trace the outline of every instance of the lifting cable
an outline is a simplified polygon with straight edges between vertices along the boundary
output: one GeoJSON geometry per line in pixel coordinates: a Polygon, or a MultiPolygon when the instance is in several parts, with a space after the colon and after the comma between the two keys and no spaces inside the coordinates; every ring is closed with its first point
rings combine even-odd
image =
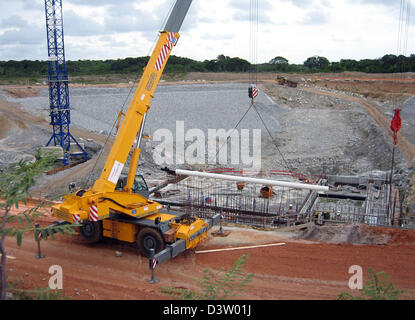
{"type": "Polygon", "coordinates": [[[259,9],[258,0],[250,0],[250,59],[251,65],[249,78],[250,84],[249,95],[251,99],[251,105],[257,114],[270,137],[274,145],[278,151],[282,158],[285,166],[289,171],[293,171],[289,165],[271,133],[259,111],[254,102],[255,96],[252,96],[251,88],[254,87],[257,91],[258,79],[258,45],[259,23],[259,9]]]}
{"type": "MultiPolygon", "coordinates": [[[[89,182],[98,163],[100,159],[104,152],[106,146],[107,146],[109,139],[117,124],[120,120],[120,115],[124,113],[124,109],[132,93],[133,89],[137,87],[137,85],[140,79],[139,75],[133,82],[130,87],[127,95],[118,113],[116,118],[113,123],[112,127],[106,138],[105,142],[97,158],[94,163],[94,165],[89,174],[83,183],[83,188],[86,189],[89,182]]],[[[160,30],[164,28],[168,18],[172,11],[176,1],[173,1],[171,6],[161,25],[160,30]]],[[[147,56],[149,57],[154,48],[159,37],[159,34],[157,34],[148,52],[147,56]]]]}
{"type": "MultiPolygon", "coordinates": [[[[223,148],[223,147],[229,143],[229,139],[231,138],[231,135],[238,127],[243,120],[249,112],[251,109],[251,105],[250,105],[242,117],[237,123],[231,131],[231,134],[230,133],[227,138],[226,140],[218,149],[215,155],[215,158],[216,160],[219,153],[223,148]]],[[[210,162],[208,159],[208,163],[210,163],[210,162]]],[[[215,159],[210,159],[210,160],[214,160],[215,159]]]]}
{"type": "MultiPolygon", "coordinates": [[[[399,77],[399,73],[401,74],[400,77],[403,81],[404,75],[406,65],[405,64],[407,51],[409,32],[409,28],[411,20],[411,3],[406,0],[400,0],[400,6],[398,22],[397,52],[396,54],[397,58],[397,67],[395,81],[397,81],[399,77]],[[406,57],[401,61],[400,56],[406,57]]],[[[396,95],[395,98],[392,95],[392,101],[395,105],[396,109],[398,107],[399,99],[398,95],[396,95]]]]}
{"type": "Polygon", "coordinates": [[[400,3],[400,10],[398,24],[398,34],[397,53],[398,57],[401,54],[406,55],[408,40],[408,34],[411,15],[411,4],[406,0],[401,0],[400,3]]]}
{"type": "Polygon", "coordinates": [[[257,86],[258,80],[258,39],[259,21],[258,0],[250,0],[250,29],[249,36],[250,34],[249,43],[249,59],[250,63],[249,72],[249,81],[250,85],[254,85],[257,86]]]}
{"type": "MultiPolygon", "coordinates": [[[[250,62],[248,71],[249,75],[249,87],[248,91],[250,99],[252,96],[252,92],[253,88],[256,88],[258,80],[257,73],[258,73],[257,66],[258,39],[257,35],[258,31],[258,0],[250,0],[250,20],[249,43],[249,62],[250,62]]],[[[215,159],[217,159],[217,156],[224,146],[228,144],[232,134],[239,126],[249,112],[252,106],[252,101],[248,108],[242,117],[237,123],[231,131],[226,140],[218,149],[215,155],[215,159]]],[[[207,162],[210,163],[210,161],[207,162]]]]}
{"type": "Polygon", "coordinates": [[[289,171],[293,172],[294,171],[289,165],[280,149],[277,144],[270,131],[255,105],[252,105],[254,110],[255,110],[264,126],[270,137],[275,147],[278,151],[281,156],[285,166],[288,170],[289,171]]]}
{"type": "MultiPolygon", "coordinates": [[[[248,92],[251,99],[251,103],[247,110],[240,120],[237,123],[234,128],[231,132],[235,131],[251,109],[252,108],[254,109],[262,123],[269,135],[274,145],[278,151],[282,158],[285,166],[289,171],[293,171],[289,165],[271,133],[263,118],[256,107],[254,102],[253,89],[257,90],[258,78],[258,41],[259,19],[259,11],[258,0],[250,0],[250,27],[249,50],[249,59],[250,63],[249,72],[249,87],[248,92]]],[[[224,143],[219,148],[216,154],[216,159],[221,149],[226,145],[227,145],[231,136],[229,135],[224,143]]]]}

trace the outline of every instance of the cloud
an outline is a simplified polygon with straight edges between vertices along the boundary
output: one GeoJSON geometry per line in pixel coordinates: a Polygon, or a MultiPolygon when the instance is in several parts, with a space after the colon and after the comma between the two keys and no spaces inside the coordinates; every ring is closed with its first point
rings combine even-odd
{"type": "Polygon", "coordinates": [[[14,14],[13,16],[0,20],[0,28],[5,30],[0,36],[0,46],[7,45],[27,45],[36,44],[43,39],[43,35],[46,31],[37,26],[31,25],[20,17],[14,14]]]}
{"type": "Polygon", "coordinates": [[[306,8],[313,7],[315,4],[315,0],[281,0],[284,2],[288,2],[297,7],[302,8],[306,8]]]}
{"type": "Polygon", "coordinates": [[[99,35],[105,32],[103,25],[100,24],[91,19],[82,17],[72,10],[65,10],[63,15],[64,27],[64,34],[70,36],[84,36],[99,35]]]}
{"type": "Polygon", "coordinates": [[[38,44],[45,37],[41,34],[43,30],[28,28],[27,29],[17,30],[9,30],[3,33],[0,37],[0,46],[5,45],[29,45],[38,44]]]}
{"type": "Polygon", "coordinates": [[[155,14],[146,12],[142,9],[137,9],[133,6],[121,3],[116,5],[112,5],[108,8],[107,15],[104,20],[105,28],[107,33],[131,32],[136,31],[144,32],[152,30],[153,32],[159,28],[161,23],[161,18],[155,14]]]}
{"type": "Polygon", "coordinates": [[[279,0],[280,6],[287,7],[287,6],[283,4],[290,4],[295,8],[296,13],[291,19],[284,16],[283,19],[287,19],[292,21],[295,20],[298,25],[302,25],[311,26],[321,25],[325,24],[330,21],[330,11],[333,7],[333,1],[327,0],[279,0]]]}
{"type": "Polygon", "coordinates": [[[325,24],[329,21],[329,17],[328,13],[321,9],[315,9],[307,12],[302,22],[305,25],[320,25],[325,24]]]}
{"type": "MultiPolygon", "coordinates": [[[[111,0],[87,0],[89,1],[81,0],[64,0],[71,4],[79,5],[96,6],[114,5],[114,3],[120,4],[127,3],[132,4],[140,2],[141,1],[133,0],[115,0],[117,1],[111,0]]],[[[24,1],[29,1],[31,0],[22,0],[24,1]]]]}
{"type": "MultiPolygon", "coordinates": [[[[18,28],[4,31],[0,36],[0,60],[6,60],[39,59],[39,57],[47,57],[46,44],[46,31],[42,28],[35,26],[31,26],[28,24],[21,23],[18,28]]],[[[19,25],[16,22],[14,26],[19,25]]]]}
{"type": "Polygon", "coordinates": [[[121,41],[115,36],[111,36],[105,35],[100,37],[99,36],[99,41],[101,41],[105,47],[109,47],[113,48],[115,47],[124,48],[128,47],[128,43],[125,41],[121,41]]]}
{"type": "MultiPolygon", "coordinates": [[[[258,61],[267,61],[271,58],[280,55],[287,57],[291,62],[300,63],[313,54],[325,55],[332,61],[337,61],[342,58],[368,58],[381,56],[396,49],[400,0],[258,0],[259,22],[258,42],[261,49],[259,53],[258,61]]],[[[96,59],[146,55],[162,24],[175,0],[63,0],[63,9],[65,36],[65,43],[68,59],[78,59],[83,58],[96,59]]],[[[183,36],[174,54],[185,56],[200,60],[211,59],[222,53],[229,56],[238,56],[248,60],[249,52],[249,38],[250,0],[194,0],[181,30],[183,36]]],[[[47,59],[44,0],[0,0],[0,60],[19,59],[47,59]]],[[[414,52],[414,45],[408,40],[408,53],[414,52]]],[[[409,35],[414,32],[410,28],[409,35]]],[[[414,4],[415,0],[407,1],[414,4]]]]}
{"type": "Polygon", "coordinates": [[[333,4],[334,3],[330,2],[330,0],[322,0],[321,3],[322,6],[326,8],[333,8],[333,4]]]}
{"type": "MultiPolygon", "coordinates": [[[[40,0],[14,0],[13,2],[20,4],[26,10],[37,10],[40,8],[44,9],[44,1],[40,0]]],[[[10,2],[9,0],[8,2],[10,2]]]]}
{"type": "Polygon", "coordinates": [[[2,49],[0,52],[0,61],[17,60],[17,61],[22,60],[45,60],[47,56],[46,46],[42,47],[41,45],[35,45],[37,46],[32,45],[22,44],[11,44],[9,45],[1,45],[2,49]]]}
{"type": "MultiPolygon", "coordinates": [[[[251,7],[257,2],[249,0],[231,0],[229,3],[229,7],[235,11],[235,12],[232,16],[233,19],[237,21],[251,21],[251,16],[254,12],[253,10],[251,13],[251,7]]],[[[271,23],[272,21],[268,14],[272,8],[271,2],[268,0],[258,0],[257,5],[258,3],[257,11],[258,9],[258,16],[259,23],[264,24],[271,23]]]]}
{"type": "Polygon", "coordinates": [[[358,4],[364,4],[362,5],[369,4],[369,5],[371,4],[388,6],[399,7],[400,5],[400,1],[396,0],[348,0],[349,3],[358,4]]]}
{"type": "MultiPolygon", "coordinates": [[[[94,5],[99,6],[105,5],[105,13],[101,24],[87,17],[82,17],[71,10],[66,10],[64,13],[65,33],[69,35],[82,36],[101,35],[105,34],[110,35],[134,32],[140,32],[147,40],[152,41],[156,34],[157,30],[161,30],[162,24],[168,12],[170,5],[164,1],[158,4],[151,6],[135,6],[139,2],[130,0],[114,1],[97,1],[87,2],[88,6],[94,5]]],[[[182,30],[189,30],[198,26],[197,11],[198,4],[192,4],[191,10],[185,20],[182,30]]],[[[83,11],[84,15],[92,16],[93,12],[83,11]]],[[[77,0],[70,0],[74,3],[82,3],[77,0]]],[[[88,10],[94,10],[90,6],[88,10]]],[[[86,3],[82,2],[85,6],[86,3]]]]}
{"type": "Polygon", "coordinates": [[[13,16],[0,20],[0,28],[6,28],[4,29],[11,28],[26,28],[28,27],[28,23],[19,16],[17,15],[13,15],[13,16]]]}

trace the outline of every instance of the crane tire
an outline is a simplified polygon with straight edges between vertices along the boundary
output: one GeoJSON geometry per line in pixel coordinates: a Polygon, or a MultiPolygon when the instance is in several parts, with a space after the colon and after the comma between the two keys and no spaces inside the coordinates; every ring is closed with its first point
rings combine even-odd
{"type": "Polygon", "coordinates": [[[85,243],[96,243],[102,240],[103,234],[102,221],[95,222],[89,221],[87,222],[82,224],[80,228],[80,233],[82,238],[85,243]]]}
{"type": "Polygon", "coordinates": [[[154,248],[156,254],[165,248],[165,244],[162,236],[159,231],[155,230],[156,229],[146,227],[141,229],[138,233],[136,242],[140,253],[146,257],[150,257],[150,248],[154,248]]]}

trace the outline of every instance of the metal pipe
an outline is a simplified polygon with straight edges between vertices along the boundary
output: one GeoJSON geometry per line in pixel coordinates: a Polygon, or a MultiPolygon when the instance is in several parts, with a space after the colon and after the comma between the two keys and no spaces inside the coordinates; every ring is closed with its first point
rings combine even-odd
{"type": "Polygon", "coordinates": [[[225,180],[240,182],[247,182],[257,184],[273,186],[287,187],[291,188],[300,189],[312,190],[324,192],[328,192],[330,187],[326,186],[314,185],[308,184],[287,182],[283,181],[269,180],[264,179],[250,178],[238,176],[233,176],[220,174],[216,174],[203,172],[183,170],[177,169],[175,171],[177,175],[191,176],[195,176],[205,178],[209,178],[225,180]]]}

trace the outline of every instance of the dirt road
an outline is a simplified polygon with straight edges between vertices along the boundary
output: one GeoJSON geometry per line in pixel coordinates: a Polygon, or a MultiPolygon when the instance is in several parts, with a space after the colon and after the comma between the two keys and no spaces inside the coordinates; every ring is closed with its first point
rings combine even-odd
{"type": "MultiPolygon", "coordinates": [[[[156,268],[156,276],[161,280],[159,284],[154,285],[147,283],[151,276],[148,266],[148,260],[138,255],[134,246],[111,240],[105,240],[101,243],[94,245],[83,244],[80,238],[58,235],[55,240],[41,241],[42,253],[46,255],[45,259],[36,260],[37,247],[32,235],[24,236],[22,247],[17,247],[15,239],[6,239],[7,255],[17,258],[8,262],[7,268],[9,281],[23,281],[25,288],[47,287],[50,275],[48,271],[51,265],[60,265],[63,270],[63,285],[65,295],[73,299],[141,299],[145,300],[170,298],[159,293],[159,287],[168,286],[199,290],[200,288],[194,279],[201,279],[204,269],[228,268],[243,254],[249,254],[245,271],[255,273],[254,277],[242,299],[266,300],[287,299],[337,299],[338,294],[348,290],[349,266],[359,265],[363,268],[365,279],[369,268],[387,273],[396,287],[406,290],[413,295],[415,291],[415,231],[380,229],[375,231],[389,234],[389,245],[376,246],[341,244],[329,244],[293,239],[291,234],[232,228],[231,233],[227,238],[210,237],[197,250],[258,244],[285,242],[283,246],[235,251],[200,254],[188,252],[156,268]],[[122,251],[122,257],[115,257],[115,251],[122,251]]],[[[43,217],[40,221],[41,225],[47,225],[54,219],[50,217],[43,217]]]]}

